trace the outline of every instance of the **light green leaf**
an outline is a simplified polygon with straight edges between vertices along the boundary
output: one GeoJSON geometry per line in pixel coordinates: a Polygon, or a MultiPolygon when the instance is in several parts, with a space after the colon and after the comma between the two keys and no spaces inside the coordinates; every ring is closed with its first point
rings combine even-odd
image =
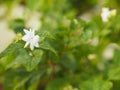
{"type": "Polygon", "coordinates": [[[103,78],[97,78],[96,76],[96,78],[83,82],[80,86],[80,90],[111,90],[112,86],[112,83],[109,81],[105,81],[101,79],[103,78]]]}
{"type": "Polygon", "coordinates": [[[26,0],[27,6],[30,10],[35,11],[39,9],[41,5],[42,3],[43,5],[43,0],[26,0]]]}
{"type": "Polygon", "coordinates": [[[13,62],[16,57],[12,51],[11,53],[7,55],[0,59],[0,62],[4,69],[6,69],[6,68],[9,64],[13,62]]]}
{"type": "Polygon", "coordinates": [[[108,73],[108,78],[111,80],[120,80],[120,67],[118,67],[116,68],[110,69],[108,73]]]}
{"type": "Polygon", "coordinates": [[[10,68],[15,65],[19,66],[19,65],[27,63],[29,61],[30,61],[31,58],[30,57],[29,53],[23,48],[21,49],[19,49],[14,53],[18,54],[15,56],[17,57],[13,59],[13,62],[12,62],[6,66],[6,69],[10,68]]]}
{"type": "MultiPolygon", "coordinates": [[[[21,47],[22,47],[23,49],[22,44],[18,43],[14,43],[12,44],[4,51],[0,54],[0,62],[4,67],[6,69],[11,68],[9,67],[13,67],[11,66],[15,64],[12,63],[16,63],[18,62],[14,60],[20,55],[23,55],[26,53],[21,54],[23,53],[20,54],[21,50],[22,50],[21,47]]],[[[22,60],[23,62],[23,57],[22,60]]]]}
{"type": "Polygon", "coordinates": [[[25,46],[21,43],[14,43],[10,45],[1,53],[0,54],[0,58],[1,58],[8,55],[9,54],[19,49],[19,48],[23,48],[25,46]]]}
{"type": "Polygon", "coordinates": [[[120,50],[115,50],[114,53],[115,51],[114,55],[113,60],[112,68],[109,68],[108,74],[108,78],[111,80],[120,80],[120,50]]]}

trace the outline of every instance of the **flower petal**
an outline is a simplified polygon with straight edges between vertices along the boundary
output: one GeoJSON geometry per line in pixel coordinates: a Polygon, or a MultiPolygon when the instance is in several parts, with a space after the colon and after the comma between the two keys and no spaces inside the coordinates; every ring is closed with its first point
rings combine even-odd
{"type": "Polygon", "coordinates": [[[33,50],[34,50],[34,45],[30,44],[30,49],[33,50]]]}
{"type": "Polygon", "coordinates": [[[29,40],[29,36],[27,35],[26,35],[22,37],[22,40],[27,41],[29,40]]]}
{"type": "Polygon", "coordinates": [[[34,46],[36,47],[39,47],[39,44],[37,43],[36,42],[34,46]]]}
{"type": "Polygon", "coordinates": [[[27,41],[24,47],[25,48],[29,45],[29,41],[28,43],[27,41]]]}
{"type": "Polygon", "coordinates": [[[30,32],[26,29],[24,29],[24,31],[26,34],[30,32]]]}

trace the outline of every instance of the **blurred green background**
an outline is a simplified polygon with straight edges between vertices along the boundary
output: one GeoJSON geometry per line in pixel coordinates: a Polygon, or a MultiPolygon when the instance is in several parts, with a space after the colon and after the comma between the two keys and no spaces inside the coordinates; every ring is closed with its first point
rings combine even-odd
{"type": "Polygon", "coordinates": [[[119,38],[120,36],[120,0],[0,0],[0,61],[0,90],[119,90],[120,88],[120,46],[119,48],[120,42],[119,38]],[[37,34],[41,37],[46,38],[40,45],[41,47],[32,51],[28,49],[24,49],[23,46],[24,42],[21,41],[21,37],[24,35],[23,28],[30,29],[28,28],[35,29],[37,34]],[[115,9],[117,12],[116,16],[110,18],[108,22],[103,22],[101,18],[101,13],[103,7],[108,7],[110,10],[115,9]],[[32,57],[27,53],[32,53],[33,55],[32,57]]]}

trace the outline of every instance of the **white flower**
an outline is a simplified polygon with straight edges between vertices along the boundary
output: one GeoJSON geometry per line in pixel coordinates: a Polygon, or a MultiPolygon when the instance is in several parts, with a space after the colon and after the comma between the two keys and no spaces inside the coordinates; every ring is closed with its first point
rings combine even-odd
{"type": "Polygon", "coordinates": [[[101,17],[103,22],[108,22],[110,17],[113,16],[117,15],[116,14],[116,10],[115,9],[113,10],[109,10],[109,8],[102,8],[102,10],[101,17]]]}
{"type": "Polygon", "coordinates": [[[30,49],[33,50],[34,50],[34,47],[39,47],[39,43],[38,45],[39,40],[39,36],[37,35],[35,35],[35,31],[30,29],[31,30],[28,30],[24,29],[25,34],[22,38],[22,41],[23,39],[26,43],[24,47],[25,49],[30,43],[30,49]]]}
{"type": "Polygon", "coordinates": [[[110,13],[109,8],[102,8],[102,12],[101,15],[103,22],[107,22],[110,16],[110,13]]]}

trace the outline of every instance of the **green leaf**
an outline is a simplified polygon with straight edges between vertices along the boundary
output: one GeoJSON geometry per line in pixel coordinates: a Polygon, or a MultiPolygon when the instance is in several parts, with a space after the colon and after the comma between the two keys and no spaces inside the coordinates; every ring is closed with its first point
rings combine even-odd
{"type": "Polygon", "coordinates": [[[34,83],[31,85],[30,85],[28,90],[37,90],[39,83],[40,82],[36,82],[34,83]]]}
{"type": "Polygon", "coordinates": [[[39,9],[43,1],[44,0],[26,0],[27,6],[30,10],[35,11],[39,9]]]}
{"type": "Polygon", "coordinates": [[[114,52],[114,54],[112,66],[113,67],[109,68],[108,75],[108,79],[113,80],[120,80],[120,50],[118,49],[117,48],[114,52]]]}
{"type": "Polygon", "coordinates": [[[50,32],[46,30],[47,31],[38,30],[40,31],[36,32],[40,37],[40,41],[42,41],[47,38],[51,39],[55,39],[55,38],[50,32]]]}
{"type": "Polygon", "coordinates": [[[120,80],[116,80],[118,81],[114,81],[113,84],[113,89],[115,90],[119,90],[120,88],[120,80]]]}
{"type": "Polygon", "coordinates": [[[14,87],[14,90],[18,90],[18,88],[23,87],[21,86],[25,86],[24,85],[31,77],[31,75],[30,75],[28,76],[27,76],[23,78],[19,81],[18,81],[14,87]]]}
{"type": "Polygon", "coordinates": [[[7,73],[2,76],[6,77],[4,78],[4,82],[2,83],[4,83],[4,87],[3,90],[15,90],[13,89],[20,90],[25,90],[21,88],[24,88],[25,85],[27,81],[28,81],[32,74],[31,74],[27,72],[26,71],[24,68],[18,68],[13,70],[8,70],[7,73]]]}
{"type": "MultiPolygon", "coordinates": [[[[19,54],[20,54],[20,52],[21,52],[21,54],[25,54],[25,53],[23,53],[20,51],[21,50],[21,46],[23,48],[23,45],[21,43],[14,43],[10,45],[8,48],[0,54],[0,62],[6,70],[7,69],[13,66],[11,66],[18,62],[14,60],[18,57],[19,54]],[[15,62],[14,62],[15,61],[15,62]],[[14,64],[13,63],[14,63],[14,64]]],[[[21,61],[23,61],[23,57],[21,61]]]]}
{"type": "Polygon", "coordinates": [[[21,43],[13,43],[7,47],[1,54],[0,52],[0,58],[2,58],[15,51],[19,49],[19,48],[23,48],[25,46],[21,43]]]}
{"type": "Polygon", "coordinates": [[[0,60],[2,62],[0,62],[4,68],[4,69],[8,69],[15,66],[17,67],[21,65],[24,65],[28,71],[31,71],[38,65],[42,58],[43,52],[42,50],[35,50],[32,52],[29,52],[25,49],[24,49],[22,44],[20,43],[13,43],[15,44],[11,44],[5,51],[0,54],[1,59],[0,60]],[[28,55],[31,53],[32,55],[33,56],[28,55]]]}
{"type": "Polygon", "coordinates": [[[36,69],[36,67],[40,62],[42,59],[43,51],[41,50],[34,50],[32,54],[34,55],[30,57],[32,58],[29,60],[27,60],[29,61],[24,64],[27,70],[28,71],[32,71],[35,67],[36,69]]]}
{"type": "Polygon", "coordinates": [[[13,62],[16,57],[12,51],[11,53],[4,57],[0,59],[0,62],[3,67],[4,71],[8,65],[12,62],[13,62]]]}
{"type": "Polygon", "coordinates": [[[88,80],[88,81],[83,82],[80,86],[80,90],[111,90],[112,86],[112,83],[109,81],[102,80],[102,78],[97,78],[96,76],[96,78],[88,80]]]}
{"type": "Polygon", "coordinates": [[[40,36],[40,41],[39,45],[40,43],[40,48],[51,51],[52,52],[56,55],[57,55],[57,53],[54,48],[50,45],[49,39],[56,39],[54,37],[50,32],[46,31],[40,31],[36,33],[40,36]]]}
{"type": "Polygon", "coordinates": [[[64,78],[60,79],[56,79],[51,81],[46,88],[46,90],[57,90],[55,89],[59,90],[63,90],[64,87],[69,85],[69,82],[64,78]]]}
{"type": "Polygon", "coordinates": [[[47,42],[44,41],[40,43],[40,48],[51,51],[52,52],[57,56],[57,53],[53,47],[47,42]]]}
{"type": "Polygon", "coordinates": [[[13,62],[12,62],[6,66],[6,70],[7,69],[15,65],[19,66],[19,65],[23,64],[23,65],[29,61],[30,61],[31,57],[30,59],[29,51],[28,53],[23,47],[22,49],[18,49],[15,53],[17,54],[16,57],[17,58],[14,58],[13,62]]]}
{"type": "Polygon", "coordinates": [[[113,62],[113,66],[117,67],[118,66],[119,68],[120,64],[120,50],[118,49],[117,48],[114,52],[113,62]]]}
{"type": "Polygon", "coordinates": [[[13,30],[14,30],[15,33],[25,33],[23,32],[24,26],[24,20],[22,19],[16,19],[10,22],[10,26],[9,27],[13,30]]]}
{"type": "Polygon", "coordinates": [[[113,68],[109,70],[108,74],[108,78],[111,80],[120,80],[120,67],[115,67],[117,68],[113,68]]]}
{"type": "Polygon", "coordinates": [[[79,29],[79,28],[84,26],[86,23],[85,21],[79,18],[80,19],[73,19],[70,24],[70,28],[73,30],[75,30],[79,29]]]}
{"type": "Polygon", "coordinates": [[[61,60],[61,65],[66,68],[70,70],[74,70],[72,71],[76,70],[77,66],[77,63],[75,59],[72,54],[70,55],[71,54],[67,55],[64,55],[62,59],[61,60]]]}

